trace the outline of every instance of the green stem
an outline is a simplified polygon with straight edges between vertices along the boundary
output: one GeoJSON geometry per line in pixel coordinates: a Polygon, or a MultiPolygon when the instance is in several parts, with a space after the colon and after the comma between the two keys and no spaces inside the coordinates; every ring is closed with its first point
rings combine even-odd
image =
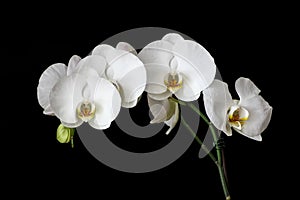
{"type": "Polygon", "coordinates": [[[197,107],[192,104],[189,103],[188,106],[200,116],[210,127],[210,123],[211,124],[209,120],[197,107]]]}
{"type": "Polygon", "coordinates": [[[216,146],[217,156],[217,160],[216,164],[218,168],[219,173],[221,182],[226,200],[231,200],[230,195],[228,190],[227,183],[225,176],[225,172],[223,168],[222,149],[218,147],[218,137],[217,135],[214,127],[205,115],[196,107],[192,104],[188,104],[188,106],[198,114],[208,125],[210,129],[216,146]]]}
{"type": "Polygon", "coordinates": [[[171,97],[168,99],[179,104],[185,106],[188,104],[184,102],[176,99],[172,97],[171,97]]]}
{"type": "MultiPolygon", "coordinates": [[[[216,133],[215,129],[211,123],[208,119],[197,107],[192,104],[188,104],[189,107],[193,110],[206,122],[209,127],[213,137],[215,145],[217,145],[218,137],[216,133]]],[[[216,151],[217,149],[217,155],[219,164],[222,165],[222,153],[221,148],[220,150],[217,146],[216,151]]]]}
{"type": "Polygon", "coordinates": [[[181,105],[185,106],[187,105],[195,112],[206,122],[210,129],[216,146],[217,156],[217,160],[215,157],[207,148],[203,143],[197,136],[196,134],[187,123],[184,119],[182,115],[181,117],[181,121],[184,125],[194,137],[196,140],[201,146],[203,150],[207,153],[217,166],[223,190],[226,200],[230,200],[231,198],[228,190],[227,183],[225,175],[225,171],[223,167],[222,150],[218,145],[218,137],[216,133],[216,131],[214,127],[207,117],[195,106],[192,104],[188,104],[179,100],[172,98],[169,99],[180,104],[181,105]]]}
{"type": "Polygon", "coordinates": [[[219,164],[217,165],[220,177],[221,182],[223,189],[224,194],[226,198],[226,200],[230,200],[231,199],[227,186],[226,178],[225,177],[223,167],[219,164]]]}
{"type": "Polygon", "coordinates": [[[70,140],[71,144],[71,147],[74,148],[74,146],[73,135],[70,140]]]}
{"type": "Polygon", "coordinates": [[[74,136],[75,129],[72,129],[71,134],[70,138],[71,137],[70,139],[71,147],[74,148],[74,138],[73,140],[74,136]]]}
{"type": "Polygon", "coordinates": [[[192,135],[195,139],[201,146],[201,147],[210,157],[214,162],[215,163],[217,163],[217,159],[215,157],[208,149],[203,143],[200,139],[192,129],[187,123],[184,119],[182,115],[181,117],[181,121],[183,124],[192,135]]]}

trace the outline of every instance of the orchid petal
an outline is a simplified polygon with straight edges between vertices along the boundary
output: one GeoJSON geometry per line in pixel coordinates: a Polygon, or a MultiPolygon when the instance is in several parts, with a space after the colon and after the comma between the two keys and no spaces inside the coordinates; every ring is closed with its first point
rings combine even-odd
{"type": "Polygon", "coordinates": [[[92,55],[96,55],[101,56],[105,58],[107,63],[110,64],[116,59],[118,59],[124,55],[122,54],[128,54],[128,51],[127,51],[116,49],[113,47],[109,45],[105,44],[101,44],[97,46],[92,50],[92,55]]]}
{"type": "MultiPolygon", "coordinates": [[[[146,64],[157,64],[164,65],[169,67],[170,60],[173,58],[173,49],[172,44],[166,41],[154,41],[146,46],[139,52],[138,56],[143,63],[146,64]]],[[[148,67],[151,67],[151,65],[148,65],[148,67]]]]}
{"type": "Polygon", "coordinates": [[[172,117],[167,121],[165,121],[165,124],[169,126],[169,128],[166,133],[166,135],[168,135],[176,125],[178,121],[179,117],[179,108],[178,103],[169,101],[171,105],[172,104],[174,105],[170,107],[173,108],[172,114],[173,113],[172,117]]]}
{"type": "Polygon", "coordinates": [[[55,116],[55,115],[51,107],[50,108],[50,104],[44,109],[43,114],[48,115],[55,116]]]}
{"type": "Polygon", "coordinates": [[[147,85],[145,91],[149,92],[150,93],[159,94],[164,92],[168,89],[167,88],[164,83],[164,79],[166,75],[170,72],[170,62],[173,57],[172,46],[172,44],[166,41],[154,41],[142,49],[138,56],[143,63],[144,63],[147,73],[147,85]]]}
{"type": "Polygon", "coordinates": [[[107,124],[102,124],[97,121],[93,120],[91,120],[88,122],[90,126],[96,129],[100,130],[104,130],[110,127],[111,123],[111,122],[107,124]]]}
{"type": "Polygon", "coordinates": [[[192,87],[196,94],[200,92],[206,88],[211,84],[215,77],[216,71],[216,66],[214,60],[204,47],[197,43],[193,41],[187,40],[178,40],[173,47],[178,64],[178,71],[185,75],[185,76],[189,76],[190,86],[192,87]]]}
{"type": "Polygon", "coordinates": [[[116,47],[120,49],[115,49],[108,45],[99,45],[93,50],[93,54],[101,55],[106,58],[107,64],[106,75],[108,79],[117,86],[121,96],[122,100],[122,106],[126,107],[136,105],[134,103],[137,99],[143,92],[146,86],[146,71],[144,67],[144,64],[140,61],[138,57],[131,53],[121,49],[124,48],[129,48],[130,51],[134,48],[127,43],[119,43],[116,47]]]}
{"type": "Polygon", "coordinates": [[[268,103],[268,102],[263,99],[261,95],[257,95],[242,101],[240,101],[240,106],[245,108],[249,113],[249,116],[245,123],[241,132],[250,137],[254,137],[260,135],[267,127],[270,121],[272,113],[272,108],[268,103]]]}
{"type": "Polygon", "coordinates": [[[166,34],[162,39],[162,40],[167,41],[173,44],[174,44],[178,41],[183,40],[185,39],[180,35],[176,33],[168,33],[170,34],[166,34]]]}
{"type": "MultiPolygon", "coordinates": [[[[193,93],[197,94],[207,87],[207,86],[203,81],[202,75],[199,72],[199,71],[194,68],[189,61],[180,57],[176,57],[176,59],[178,63],[178,70],[182,75],[184,77],[183,80],[183,87],[187,84],[193,89],[193,93]]],[[[192,95],[191,93],[190,95],[192,95]]]]}
{"type": "Polygon", "coordinates": [[[137,53],[134,47],[128,43],[124,42],[119,42],[116,47],[116,49],[118,49],[122,50],[127,51],[137,56],[137,53]]]}
{"type": "Polygon", "coordinates": [[[117,55],[116,56],[112,61],[108,63],[107,75],[110,79],[117,80],[121,79],[123,77],[127,74],[129,73],[136,68],[140,68],[138,67],[144,68],[144,64],[139,60],[139,58],[128,52],[126,52],[122,50],[114,50],[119,53],[114,53],[117,55]]]}
{"type": "Polygon", "coordinates": [[[194,88],[197,88],[197,75],[194,73],[191,74],[182,74],[183,79],[182,88],[177,91],[176,90],[175,96],[179,99],[183,101],[193,101],[198,99],[200,95],[201,90],[198,89],[198,90],[194,88]]]}
{"type": "MultiPolygon", "coordinates": [[[[168,120],[173,114],[173,113],[170,113],[171,109],[171,105],[168,99],[162,100],[163,101],[159,101],[152,99],[148,94],[148,103],[150,111],[153,116],[153,119],[149,122],[152,123],[160,123],[168,120]]],[[[174,108],[173,111],[174,112],[174,108]]]]}
{"type": "Polygon", "coordinates": [[[98,78],[93,91],[93,96],[91,100],[92,100],[96,107],[96,110],[94,118],[89,121],[89,123],[93,128],[100,129],[105,129],[109,127],[111,123],[117,116],[120,110],[121,104],[121,98],[118,91],[112,83],[102,78],[98,78]]]}
{"type": "Polygon", "coordinates": [[[39,83],[37,89],[38,102],[45,110],[45,114],[51,114],[53,113],[51,108],[49,99],[50,93],[51,90],[54,86],[62,77],[66,76],[67,67],[63,64],[62,63],[58,63],[52,65],[45,70],[42,74],[39,80],[39,83]]]}
{"type": "Polygon", "coordinates": [[[196,94],[192,96],[191,94],[194,94],[192,89],[190,88],[191,87],[185,86],[183,87],[175,93],[175,96],[180,100],[187,102],[195,101],[196,100],[199,98],[201,93],[196,94]]]}
{"type": "Polygon", "coordinates": [[[99,55],[105,57],[106,57],[107,54],[112,54],[114,51],[115,50],[114,47],[111,46],[106,44],[101,44],[97,46],[92,50],[92,55],[99,55]]]}
{"type": "Polygon", "coordinates": [[[109,63],[106,74],[109,80],[115,81],[118,85],[120,94],[122,98],[122,102],[130,102],[135,100],[142,94],[145,89],[146,85],[146,71],[143,64],[137,57],[132,54],[127,52],[126,54],[122,53],[121,50],[117,50],[121,52],[120,56],[114,59],[112,63],[109,63]]]}
{"type": "Polygon", "coordinates": [[[68,123],[61,121],[62,124],[66,127],[70,128],[74,128],[78,127],[83,124],[83,122],[80,118],[77,122],[73,123],[68,123]]]}
{"type": "Polygon", "coordinates": [[[244,121],[248,120],[249,116],[249,112],[245,109],[246,108],[240,107],[239,115],[239,119],[240,121],[244,121]]]}
{"type": "Polygon", "coordinates": [[[84,77],[76,73],[69,76],[64,77],[58,82],[57,82],[53,88],[50,93],[50,106],[52,107],[53,111],[55,114],[59,119],[67,124],[71,124],[78,123],[78,118],[76,114],[76,109],[79,104],[83,99],[82,92],[87,83],[86,82],[84,77]]]}
{"type": "Polygon", "coordinates": [[[84,74],[88,77],[93,76],[102,77],[104,74],[106,67],[106,63],[105,59],[101,56],[95,55],[90,55],[92,56],[88,56],[79,61],[78,65],[77,63],[76,71],[79,73],[84,74]]]}
{"type": "Polygon", "coordinates": [[[148,93],[148,96],[153,99],[156,100],[160,101],[163,100],[164,100],[171,96],[172,94],[168,89],[166,92],[159,94],[148,93]]]}
{"type": "Polygon", "coordinates": [[[147,92],[154,94],[159,94],[163,93],[167,91],[167,87],[164,82],[165,75],[169,73],[169,67],[165,65],[153,64],[145,64],[147,75],[147,84],[145,90],[147,92]],[[150,65],[152,66],[149,66],[150,65]]]}
{"type": "Polygon", "coordinates": [[[77,64],[78,64],[81,59],[82,58],[76,55],[73,55],[70,59],[68,63],[67,72],[67,76],[71,75],[72,73],[76,71],[77,64]]]}
{"type": "Polygon", "coordinates": [[[241,102],[247,99],[248,98],[252,98],[250,97],[257,96],[260,92],[260,91],[257,87],[251,80],[247,78],[242,77],[238,79],[237,79],[235,83],[235,87],[238,94],[241,102]]]}
{"type": "Polygon", "coordinates": [[[242,135],[254,140],[258,141],[262,141],[262,139],[261,135],[259,135],[251,136],[244,133],[240,130],[234,128],[234,130],[242,135]]]}
{"type": "Polygon", "coordinates": [[[122,101],[122,107],[127,108],[131,108],[137,105],[138,99],[135,100],[130,102],[126,102],[122,101]]]}
{"type": "Polygon", "coordinates": [[[242,129],[242,125],[240,121],[232,121],[234,122],[229,122],[229,123],[231,126],[232,127],[235,129],[240,130],[242,129]]]}
{"type": "Polygon", "coordinates": [[[229,94],[228,86],[227,84],[219,80],[214,80],[210,86],[203,91],[203,97],[206,113],[211,121],[217,129],[221,130],[229,136],[231,135],[231,130],[229,124],[226,122],[228,121],[227,116],[227,112],[233,102],[232,103],[232,98],[230,92],[229,94]]]}

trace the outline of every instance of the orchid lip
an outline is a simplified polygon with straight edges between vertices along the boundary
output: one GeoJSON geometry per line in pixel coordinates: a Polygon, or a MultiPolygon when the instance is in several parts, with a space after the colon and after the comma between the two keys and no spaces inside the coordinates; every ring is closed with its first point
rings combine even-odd
{"type": "Polygon", "coordinates": [[[80,103],[77,108],[77,116],[81,119],[86,122],[92,119],[93,117],[94,119],[96,109],[95,104],[91,102],[87,101],[84,101],[80,103]]]}
{"type": "Polygon", "coordinates": [[[165,85],[166,85],[168,90],[173,93],[174,93],[180,89],[180,87],[181,89],[183,84],[182,75],[181,77],[180,73],[169,73],[165,76],[164,81],[165,85]]]}
{"type": "Polygon", "coordinates": [[[167,87],[169,91],[173,93],[173,94],[181,88],[183,83],[182,76],[178,71],[177,73],[178,63],[175,57],[173,57],[170,61],[170,72],[166,75],[164,79],[164,83],[167,87]]]}
{"type": "Polygon", "coordinates": [[[230,107],[228,111],[228,122],[230,126],[239,130],[241,130],[244,124],[248,119],[249,117],[249,113],[246,109],[242,107],[237,105],[234,105],[230,107]]]}

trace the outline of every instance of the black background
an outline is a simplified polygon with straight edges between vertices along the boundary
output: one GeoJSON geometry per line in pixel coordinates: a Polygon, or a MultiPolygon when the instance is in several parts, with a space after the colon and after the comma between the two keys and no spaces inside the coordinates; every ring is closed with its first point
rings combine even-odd
{"type": "MultiPolygon", "coordinates": [[[[242,76],[250,78],[262,90],[261,94],[273,108],[273,115],[269,126],[262,136],[263,142],[253,141],[236,133],[231,137],[225,137],[225,153],[230,192],[233,199],[263,199],[273,197],[287,197],[293,190],[286,190],[297,175],[291,172],[294,158],[291,154],[297,145],[296,132],[288,129],[289,123],[297,123],[284,112],[289,101],[284,96],[284,89],[291,85],[285,72],[292,74],[294,69],[289,63],[292,51],[287,45],[293,45],[291,38],[293,32],[290,28],[293,18],[281,12],[280,7],[259,7],[229,11],[224,10],[220,13],[210,8],[208,14],[199,14],[206,9],[203,7],[189,16],[174,9],[170,15],[137,10],[136,13],[113,11],[104,12],[104,7],[86,16],[78,5],[77,10],[72,10],[70,14],[55,6],[51,11],[39,10],[29,16],[27,11],[22,12],[16,19],[11,18],[3,23],[2,49],[5,53],[3,57],[3,86],[2,105],[5,130],[1,142],[5,182],[5,188],[18,190],[8,194],[12,195],[35,196],[42,199],[49,195],[57,196],[82,195],[98,198],[111,198],[115,197],[139,199],[150,198],[176,198],[182,195],[184,199],[224,199],[222,189],[216,168],[209,158],[198,159],[199,145],[195,142],[180,159],[163,169],[154,172],[142,174],[133,174],[116,171],[97,161],[85,148],[77,136],[75,136],[75,148],[71,149],[70,144],[60,144],[56,139],[56,129],[60,121],[53,117],[43,115],[36,96],[36,89],[40,75],[50,65],[58,62],[67,63],[70,57],[75,54],[84,57],[100,42],[113,35],[132,28],[152,26],[170,28],[188,35],[206,48],[213,56],[224,81],[228,83],[231,92],[235,98],[234,88],[235,80],[242,76]],[[109,17],[118,14],[115,18],[109,17]]],[[[135,145],[138,152],[141,141],[130,141],[130,145],[135,145]]],[[[114,140],[125,146],[124,141],[114,135],[114,140]]],[[[201,137],[201,130],[207,130],[205,126],[197,132],[201,137]]]]}

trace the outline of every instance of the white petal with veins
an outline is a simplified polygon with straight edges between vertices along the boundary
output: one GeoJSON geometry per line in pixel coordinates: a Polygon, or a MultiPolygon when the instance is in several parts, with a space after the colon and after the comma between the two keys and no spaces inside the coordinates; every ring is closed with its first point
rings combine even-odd
{"type": "Polygon", "coordinates": [[[102,44],[95,47],[91,54],[95,55],[99,55],[104,57],[107,63],[106,70],[106,75],[107,79],[113,83],[118,89],[120,93],[122,100],[122,106],[125,107],[135,106],[138,98],[142,94],[145,89],[146,85],[146,77],[147,79],[146,71],[144,65],[141,61],[137,56],[129,52],[135,50],[132,46],[127,43],[122,42],[118,44],[116,49],[111,46],[102,44]]]}
{"type": "Polygon", "coordinates": [[[92,50],[92,55],[96,55],[104,57],[109,65],[117,60],[125,54],[125,55],[130,53],[129,52],[124,50],[116,49],[113,47],[109,45],[105,44],[101,44],[97,46],[92,50]]]}
{"type": "Polygon", "coordinates": [[[148,102],[151,113],[152,114],[154,118],[152,119],[150,123],[159,123],[163,122],[170,127],[167,131],[166,134],[169,134],[171,131],[176,125],[178,121],[179,117],[179,112],[178,103],[171,101],[168,99],[163,100],[159,101],[152,99],[148,94],[148,102]]]}
{"type": "Polygon", "coordinates": [[[83,121],[79,119],[76,123],[68,123],[61,121],[62,124],[66,127],[71,128],[75,128],[80,126],[81,124],[82,126],[83,121]]]}
{"type": "Polygon", "coordinates": [[[114,75],[117,77],[122,77],[133,69],[137,67],[144,67],[144,65],[138,57],[130,53],[123,50],[116,50],[114,51],[118,52],[116,57],[110,62],[107,64],[109,64],[109,68],[113,68],[114,70],[114,75]],[[121,72],[118,71],[121,70],[121,72]]]}
{"type": "Polygon", "coordinates": [[[143,68],[136,68],[136,69],[131,72],[133,73],[128,73],[128,74],[118,81],[119,89],[120,94],[122,99],[122,106],[128,105],[130,104],[127,103],[136,101],[142,94],[145,89],[146,83],[145,81],[146,79],[145,69],[143,68]],[[130,81],[133,80],[134,78],[134,81],[130,81]],[[134,73],[135,71],[136,73],[136,74],[134,73]]]}
{"type": "Polygon", "coordinates": [[[232,100],[233,102],[230,92],[229,94],[228,86],[227,84],[219,80],[214,80],[212,84],[207,88],[203,91],[203,97],[206,113],[211,121],[215,126],[217,129],[221,130],[229,136],[231,135],[231,130],[229,126],[228,128],[228,123],[227,112],[231,105],[232,105],[232,100]]]}
{"type": "Polygon", "coordinates": [[[145,68],[143,64],[137,57],[132,54],[127,52],[126,54],[122,54],[121,56],[117,58],[111,63],[109,63],[106,74],[109,80],[113,80],[116,81],[119,87],[121,96],[123,102],[130,102],[136,100],[142,93],[145,89],[146,85],[146,72],[145,68]]]}
{"type": "Polygon", "coordinates": [[[88,77],[97,76],[95,77],[100,77],[104,76],[104,74],[106,67],[106,63],[105,58],[101,57],[103,56],[92,55],[90,56],[88,56],[79,61],[79,62],[76,67],[76,72],[79,73],[86,75],[88,77]]]}
{"type": "Polygon", "coordinates": [[[43,114],[48,115],[55,116],[55,114],[53,112],[51,106],[50,108],[50,104],[44,109],[43,114]]]}
{"type": "Polygon", "coordinates": [[[54,86],[62,77],[66,76],[67,67],[63,64],[62,63],[58,63],[50,66],[43,72],[39,80],[39,83],[37,89],[38,102],[45,110],[44,114],[49,114],[50,116],[53,112],[51,106],[50,108],[50,103],[49,99],[50,93],[51,90],[54,86]]]}
{"type": "Polygon", "coordinates": [[[129,52],[135,55],[137,55],[137,53],[134,47],[129,44],[130,43],[123,42],[119,42],[116,47],[116,49],[124,50],[129,52]]]}
{"type": "Polygon", "coordinates": [[[150,123],[160,123],[165,121],[168,120],[168,113],[170,109],[170,104],[169,100],[165,99],[166,100],[159,101],[152,99],[148,94],[148,102],[149,108],[153,117],[153,118],[150,123]]]}
{"type": "Polygon", "coordinates": [[[193,101],[198,99],[200,95],[201,90],[195,89],[195,83],[197,83],[195,74],[190,74],[187,76],[185,72],[184,74],[182,74],[183,79],[182,88],[178,90],[175,94],[175,96],[179,99],[183,101],[193,101]]]}
{"type": "Polygon", "coordinates": [[[235,87],[238,94],[240,98],[240,101],[246,100],[248,98],[252,98],[250,97],[257,96],[260,92],[260,91],[256,86],[251,80],[247,78],[242,77],[238,79],[237,79],[235,83],[235,87]]]}
{"type": "MultiPolygon", "coordinates": [[[[166,41],[154,41],[146,46],[139,52],[138,56],[143,63],[146,64],[155,64],[164,65],[169,67],[170,60],[173,58],[173,45],[170,43],[166,41]]],[[[148,65],[148,67],[151,67],[151,65],[148,65]]]]}
{"type": "Polygon", "coordinates": [[[184,40],[184,38],[180,35],[176,33],[168,33],[170,34],[166,34],[162,39],[162,40],[167,41],[173,44],[174,44],[179,41],[182,40],[184,40]]]}
{"type": "Polygon", "coordinates": [[[68,63],[67,72],[67,76],[71,75],[72,73],[76,71],[77,64],[78,64],[81,59],[82,58],[76,55],[73,55],[70,59],[68,63]]]}
{"type": "Polygon", "coordinates": [[[167,91],[167,88],[164,82],[165,75],[169,73],[170,70],[168,66],[164,65],[154,64],[145,64],[147,77],[147,82],[145,90],[147,92],[155,94],[159,94],[163,93],[167,91]],[[149,66],[150,65],[152,66],[149,66]]]}
{"type": "Polygon", "coordinates": [[[95,89],[93,92],[93,96],[91,100],[92,100],[96,107],[96,110],[94,118],[89,121],[89,124],[93,127],[97,129],[103,129],[108,128],[111,123],[117,116],[120,110],[121,106],[121,98],[118,91],[112,83],[102,78],[98,78],[97,82],[95,85],[95,89]]]}
{"type": "Polygon", "coordinates": [[[110,55],[114,56],[115,48],[112,47],[112,46],[105,44],[101,44],[97,46],[92,50],[92,55],[96,55],[101,56],[105,58],[109,56],[110,55]]]}
{"type": "Polygon", "coordinates": [[[122,107],[127,108],[131,108],[136,106],[138,101],[138,99],[135,100],[130,102],[123,102],[122,100],[122,107]]]}
{"type": "Polygon", "coordinates": [[[216,66],[213,59],[206,49],[199,44],[193,41],[187,40],[181,40],[177,41],[173,48],[178,62],[178,71],[182,73],[186,76],[190,76],[190,80],[192,87],[195,91],[195,93],[198,93],[206,88],[211,84],[215,77],[216,71],[216,66]]]}
{"type": "Polygon", "coordinates": [[[270,121],[272,113],[272,107],[259,95],[257,95],[240,102],[240,105],[249,111],[249,117],[243,127],[242,132],[246,135],[253,137],[260,135],[267,127],[270,121]]]}
{"type": "Polygon", "coordinates": [[[156,94],[148,93],[148,96],[155,100],[164,100],[171,96],[173,94],[168,90],[165,92],[160,94],[156,94]]]}
{"type": "Polygon", "coordinates": [[[78,123],[78,118],[76,114],[76,109],[78,105],[83,99],[82,95],[82,91],[86,84],[87,84],[83,76],[80,75],[76,73],[69,76],[63,77],[53,88],[50,93],[50,105],[52,108],[56,116],[62,121],[68,124],[71,124],[78,123]]]}
{"type": "Polygon", "coordinates": [[[175,105],[175,109],[171,118],[167,121],[165,121],[165,124],[169,126],[169,128],[166,133],[168,135],[176,125],[178,121],[179,117],[179,108],[178,103],[174,102],[169,102],[172,103],[175,105]]]}
{"type": "Polygon", "coordinates": [[[262,138],[260,134],[259,135],[251,136],[247,134],[246,134],[239,130],[234,128],[234,130],[242,135],[254,140],[258,141],[262,141],[262,138]]]}

